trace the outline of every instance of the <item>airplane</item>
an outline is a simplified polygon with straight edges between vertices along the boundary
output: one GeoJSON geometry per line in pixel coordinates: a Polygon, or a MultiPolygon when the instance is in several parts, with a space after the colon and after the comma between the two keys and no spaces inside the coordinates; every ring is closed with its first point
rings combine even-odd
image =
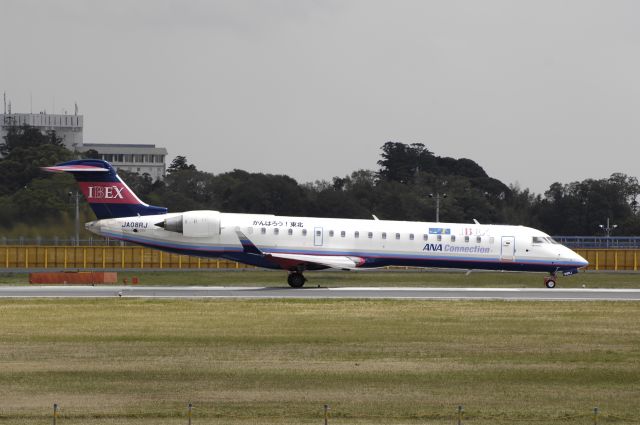
{"type": "Polygon", "coordinates": [[[555,288],[558,274],[571,275],[589,265],[585,259],[539,230],[521,226],[459,223],[395,221],[374,219],[352,219],[301,217],[231,213],[203,210],[169,213],[167,208],[148,205],[139,199],[107,161],[83,158],[43,168],[51,172],[67,172],[74,176],[98,220],[86,223],[85,228],[98,235],[173,253],[204,257],[216,257],[270,269],[281,269],[289,272],[287,282],[291,287],[300,288],[307,281],[303,273],[308,270],[334,269],[353,270],[397,266],[537,272],[547,272],[544,283],[547,288],[555,288]]]}

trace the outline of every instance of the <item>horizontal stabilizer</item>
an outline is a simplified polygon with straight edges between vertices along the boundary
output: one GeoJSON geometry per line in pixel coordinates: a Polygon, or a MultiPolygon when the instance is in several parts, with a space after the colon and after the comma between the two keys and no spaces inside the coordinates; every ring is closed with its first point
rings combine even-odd
{"type": "Polygon", "coordinates": [[[41,167],[46,171],[53,172],[76,172],[80,173],[85,172],[92,172],[107,173],[111,170],[105,168],[93,166],[85,165],[60,165],[58,166],[41,167]]]}

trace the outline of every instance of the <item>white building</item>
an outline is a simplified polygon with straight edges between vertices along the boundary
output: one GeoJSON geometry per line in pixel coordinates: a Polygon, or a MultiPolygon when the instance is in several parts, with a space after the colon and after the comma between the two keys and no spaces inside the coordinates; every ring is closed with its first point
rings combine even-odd
{"type": "Polygon", "coordinates": [[[0,137],[4,137],[7,132],[7,128],[11,126],[20,126],[26,124],[44,131],[54,130],[57,136],[62,138],[64,145],[70,150],[78,152],[85,152],[89,150],[96,150],[101,158],[111,163],[116,169],[120,169],[141,174],[148,173],[154,181],[164,178],[166,170],[165,162],[168,150],[151,144],[83,143],[83,116],[78,114],[70,115],[66,114],[62,115],[42,113],[35,114],[29,113],[11,113],[10,106],[7,112],[5,100],[5,113],[0,115],[0,137]]]}
{"type": "Polygon", "coordinates": [[[40,114],[22,113],[5,113],[0,116],[0,137],[4,137],[7,132],[7,127],[14,126],[21,126],[25,124],[38,128],[42,131],[55,131],[57,136],[62,138],[64,144],[68,149],[73,150],[82,146],[83,142],[83,115],[67,115],[39,113],[40,114]]]}
{"type": "Polygon", "coordinates": [[[167,154],[167,150],[152,144],[85,143],[82,147],[81,151],[95,150],[100,154],[100,158],[111,163],[116,170],[123,170],[142,174],[146,173],[150,175],[154,181],[163,179],[165,175],[166,169],[165,161],[167,154]]]}

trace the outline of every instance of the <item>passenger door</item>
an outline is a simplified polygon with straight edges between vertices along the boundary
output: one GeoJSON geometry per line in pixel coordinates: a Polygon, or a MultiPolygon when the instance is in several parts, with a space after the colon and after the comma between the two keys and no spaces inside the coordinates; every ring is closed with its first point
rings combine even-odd
{"type": "Polygon", "coordinates": [[[503,236],[501,240],[502,240],[501,245],[501,261],[506,262],[511,262],[515,261],[515,237],[511,236],[503,236]]]}

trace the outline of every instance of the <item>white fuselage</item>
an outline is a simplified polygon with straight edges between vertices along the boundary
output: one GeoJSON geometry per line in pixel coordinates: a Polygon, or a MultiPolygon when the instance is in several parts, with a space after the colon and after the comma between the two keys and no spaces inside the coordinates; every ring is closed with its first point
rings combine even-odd
{"type": "Polygon", "coordinates": [[[575,270],[588,264],[583,258],[569,249],[555,242],[546,234],[535,229],[521,226],[397,221],[276,216],[272,215],[220,213],[213,211],[192,211],[184,213],[105,219],[87,223],[87,229],[97,234],[167,251],[207,257],[220,257],[268,268],[285,268],[282,264],[271,261],[268,257],[249,253],[238,237],[240,231],[261,252],[276,255],[310,258],[305,268],[328,268],[311,260],[322,256],[360,259],[357,267],[363,268],[396,265],[426,267],[557,272],[575,270]]]}

